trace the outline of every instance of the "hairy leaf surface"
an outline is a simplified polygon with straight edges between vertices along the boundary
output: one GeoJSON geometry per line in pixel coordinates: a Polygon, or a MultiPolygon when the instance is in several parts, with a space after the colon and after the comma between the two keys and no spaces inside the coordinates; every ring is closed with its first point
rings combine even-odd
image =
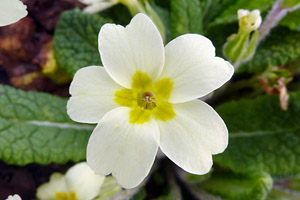
{"type": "Polygon", "coordinates": [[[268,172],[274,175],[287,175],[300,173],[300,112],[300,92],[290,94],[290,98],[288,111],[281,110],[277,96],[261,96],[254,100],[245,100],[235,101],[221,105],[217,108],[217,112],[221,115],[227,126],[230,134],[229,144],[225,152],[214,157],[214,160],[220,165],[238,173],[248,173],[260,170],[268,172]]]}
{"type": "Polygon", "coordinates": [[[98,49],[98,34],[102,26],[106,23],[110,23],[111,21],[107,19],[102,18],[98,15],[94,14],[87,14],[75,9],[76,10],[67,11],[62,14],[58,22],[55,33],[54,38],[54,45],[55,55],[59,65],[67,70],[71,75],[75,74],[77,70],[83,67],[94,65],[102,65],[98,49]]]}
{"type": "Polygon", "coordinates": [[[0,159],[9,164],[24,165],[30,163],[48,164],[52,162],[59,163],[65,163],[69,161],[76,162],[85,159],[85,154],[87,142],[90,134],[94,126],[80,125],[70,120],[66,112],[66,104],[67,100],[62,98],[43,93],[31,92],[27,92],[7,86],[0,85],[0,159]]]}

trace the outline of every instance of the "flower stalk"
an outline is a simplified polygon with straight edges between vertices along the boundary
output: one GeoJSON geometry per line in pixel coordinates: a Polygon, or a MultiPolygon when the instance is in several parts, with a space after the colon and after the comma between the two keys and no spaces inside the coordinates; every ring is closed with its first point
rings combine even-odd
{"type": "Polygon", "coordinates": [[[223,51],[225,56],[233,63],[236,70],[241,63],[248,60],[252,58],[256,50],[257,42],[257,30],[262,22],[259,10],[254,10],[250,13],[248,10],[238,9],[239,28],[238,33],[232,35],[228,38],[228,42],[224,46],[223,51]]]}
{"type": "Polygon", "coordinates": [[[279,21],[287,15],[287,13],[291,12],[300,8],[300,3],[296,4],[288,4],[286,0],[277,0],[273,6],[271,10],[264,21],[260,29],[259,30],[257,42],[257,45],[262,41],[279,22],[279,21]]]}

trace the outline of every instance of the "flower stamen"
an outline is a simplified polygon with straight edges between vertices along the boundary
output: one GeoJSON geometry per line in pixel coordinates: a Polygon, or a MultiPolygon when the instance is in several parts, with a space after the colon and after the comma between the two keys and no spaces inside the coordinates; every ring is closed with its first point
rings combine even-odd
{"type": "Polygon", "coordinates": [[[151,92],[146,92],[141,94],[141,99],[140,101],[141,103],[138,102],[142,108],[142,109],[147,110],[153,110],[156,106],[156,100],[155,95],[151,92]]]}

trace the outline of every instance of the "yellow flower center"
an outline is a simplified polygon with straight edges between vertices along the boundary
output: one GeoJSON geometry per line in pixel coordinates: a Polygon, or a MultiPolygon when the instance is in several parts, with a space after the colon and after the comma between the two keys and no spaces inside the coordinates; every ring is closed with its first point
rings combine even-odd
{"type": "Polygon", "coordinates": [[[62,192],[58,192],[55,194],[55,198],[59,200],[78,200],[75,193],[73,192],[68,193],[62,192]]]}
{"type": "Polygon", "coordinates": [[[152,80],[146,73],[137,71],[133,77],[132,82],[132,89],[123,89],[115,92],[115,100],[119,105],[131,108],[129,121],[132,123],[142,124],[149,121],[153,115],[158,120],[166,121],[173,118],[176,115],[172,106],[168,101],[170,97],[173,87],[173,83],[170,78],[164,78],[154,83],[153,84],[152,80]]]}
{"type": "Polygon", "coordinates": [[[251,26],[249,27],[254,26],[255,22],[255,19],[253,19],[249,16],[248,15],[243,17],[242,16],[241,21],[244,26],[251,26]]]}

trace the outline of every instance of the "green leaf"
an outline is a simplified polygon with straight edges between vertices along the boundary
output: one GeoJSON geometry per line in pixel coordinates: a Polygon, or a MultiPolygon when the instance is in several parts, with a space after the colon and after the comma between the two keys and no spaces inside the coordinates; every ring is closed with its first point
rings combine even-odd
{"type": "Polygon", "coordinates": [[[270,175],[264,172],[247,175],[241,175],[233,174],[228,172],[226,173],[213,173],[212,177],[206,181],[200,184],[199,186],[209,193],[220,196],[225,200],[262,200],[266,198],[270,190],[271,190],[273,181],[270,175]]]}
{"type": "Polygon", "coordinates": [[[232,5],[236,3],[236,0],[200,0],[203,13],[203,23],[204,31],[206,31],[206,29],[209,25],[210,23],[214,21],[214,19],[218,17],[222,12],[232,5]]]}
{"type": "Polygon", "coordinates": [[[8,86],[0,85],[0,159],[9,164],[24,165],[31,163],[48,164],[52,162],[59,163],[65,163],[69,161],[76,162],[85,159],[85,151],[88,139],[93,127],[84,125],[77,124],[71,121],[66,113],[66,104],[67,100],[62,98],[43,93],[31,92],[27,92],[13,88],[8,86]]]}
{"type": "Polygon", "coordinates": [[[300,3],[300,0],[282,0],[282,7],[287,8],[291,8],[295,6],[300,3]]]}
{"type": "Polygon", "coordinates": [[[279,25],[286,26],[292,30],[299,31],[300,31],[300,10],[296,10],[296,11],[288,13],[287,16],[282,19],[279,23],[279,25]]]}
{"type": "Polygon", "coordinates": [[[199,0],[191,0],[187,1],[179,0],[172,0],[171,3],[171,11],[170,15],[171,21],[170,20],[171,32],[171,37],[172,39],[180,35],[188,33],[202,33],[202,12],[199,0]]]}
{"type": "Polygon", "coordinates": [[[296,174],[300,173],[300,114],[300,92],[290,94],[290,98],[288,111],[281,110],[278,96],[263,96],[259,97],[254,100],[245,100],[235,101],[221,105],[216,109],[226,124],[230,133],[229,144],[225,152],[214,157],[215,162],[223,167],[228,168],[237,173],[247,173],[260,170],[265,171],[273,175],[283,175],[296,174]]]}
{"type": "Polygon", "coordinates": [[[265,71],[269,66],[281,66],[286,64],[294,60],[300,56],[300,32],[294,31],[290,31],[288,28],[280,27],[272,31],[270,36],[258,47],[256,52],[252,60],[240,66],[237,73],[261,73],[265,71]]]}
{"type": "Polygon", "coordinates": [[[274,185],[269,195],[268,196],[267,200],[299,200],[300,198],[300,177],[299,175],[297,176],[291,177],[284,179],[282,179],[274,180],[274,185]]]}
{"type": "Polygon", "coordinates": [[[75,9],[76,10],[67,11],[62,14],[59,20],[55,31],[54,40],[54,46],[55,54],[57,61],[60,66],[64,68],[73,76],[80,68],[92,65],[102,65],[98,49],[98,34],[100,29],[102,25],[106,23],[111,22],[111,20],[105,19],[95,14],[87,14],[75,9]]]}

